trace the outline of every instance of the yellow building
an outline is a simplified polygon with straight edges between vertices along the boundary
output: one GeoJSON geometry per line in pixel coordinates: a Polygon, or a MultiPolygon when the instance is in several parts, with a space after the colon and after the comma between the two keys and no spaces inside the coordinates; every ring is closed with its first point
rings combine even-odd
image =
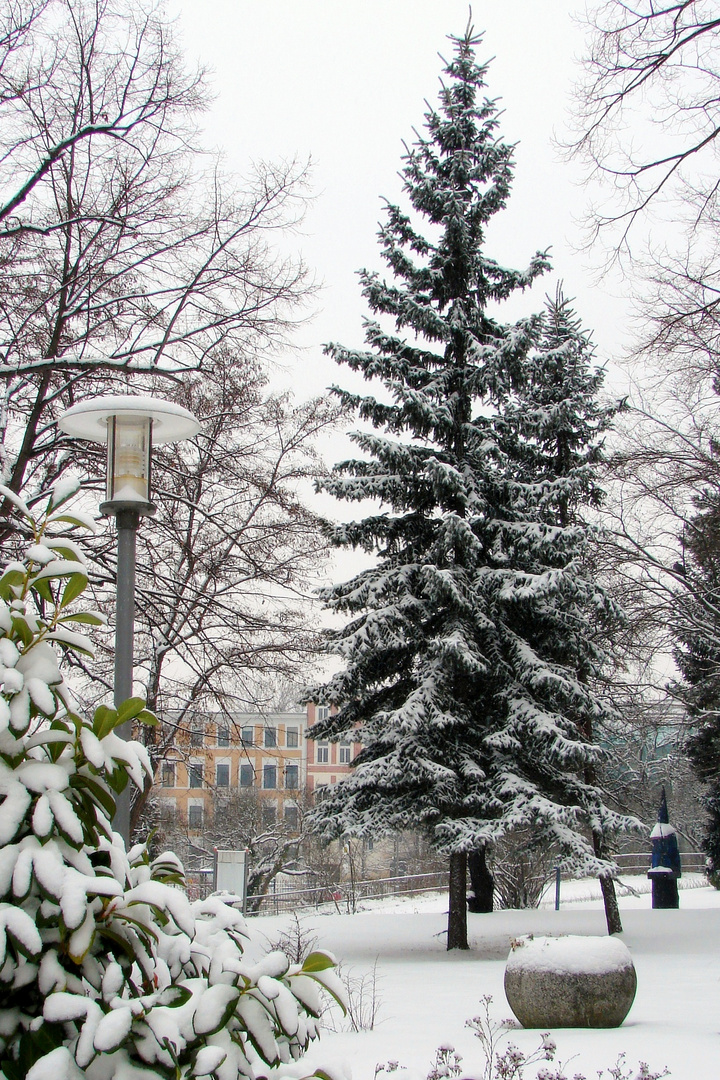
{"type": "Polygon", "coordinates": [[[175,745],[161,764],[156,780],[156,791],[164,811],[172,811],[193,830],[201,830],[215,799],[239,790],[253,790],[262,798],[263,822],[268,825],[283,819],[293,829],[298,823],[297,800],[306,783],[306,713],[280,713],[263,716],[256,714],[235,714],[231,717],[196,713],[185,728],[178,733],[175,745]]]}

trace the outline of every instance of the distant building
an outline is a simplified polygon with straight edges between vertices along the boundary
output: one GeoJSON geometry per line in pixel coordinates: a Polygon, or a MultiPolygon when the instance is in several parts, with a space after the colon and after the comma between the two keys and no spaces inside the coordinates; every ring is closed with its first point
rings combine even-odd
{"type": "Polygon", "coordinates": [[[326,707],[309,703],[305,712],[262,714],[245,713],[228,716],[215,713],[194,713],[178,734],[175,743],[161,763],[154,783],[162,810],[186,821],[189,831],[201,831],[216,797],[243,789],[255,791],[262,798],[264,822],[268,825],[283,820],[293,829],[298,825],[298,798],[306,795],[312,799],[322,797],[323,790],[349,772],[351,762],[359,750],[359,743],[312,742],[306,738],[307,729],[321,718],[326,707]]]}

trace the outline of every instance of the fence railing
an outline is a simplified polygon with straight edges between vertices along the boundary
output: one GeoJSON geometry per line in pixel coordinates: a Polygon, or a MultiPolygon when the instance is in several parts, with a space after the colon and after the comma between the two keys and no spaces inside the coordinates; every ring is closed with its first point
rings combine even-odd
{"type": "MultiPolygon", "coordinates": [[[[293,887],[275,879],[260,906],[259,914],[281,914],[305,908],[333,907],[338,910],[353,911],[358,901],[415,895],[446,889],[448,882],[447,871],[317,885],[304,885],[293,887]]],[[[650,866],[650,857],[647,851],[620,854],[615,857],[620,877],[646,874],[650,866]]],[[[210,869],[186,875],[189,899],[204,898],[215,889],[210,869]]],[[[706,861],[705,853],[693,852],[680,855],[684,873],[704,873],[706,861]]]]}
{"type": "Polygon", "coordinates": [[[358,901],[370,899],[380,899],[396,896],[415,895],[447,888],[448,875],[446,871],[357,881],[346,881],[342,883],[310,887],[288,888],[273,881],[270,891],[263,902],[260,913],[278,913],[292,911],[302,907],[318,907],[333,904],[338,910],[353,910],[358,901]]]}
{"type": "MultiPolygon", "coordinates": [[[[646,851],[625,853],[614,857],[621,873],[630,874],[644,874],[650,867],[650,854],[646,851]]],[[[707,854],[699,852],[691,852],[689,853],[681,853],[681,863],[683,872],[692,873],[704,873],[706,866],[707,854]]]]}

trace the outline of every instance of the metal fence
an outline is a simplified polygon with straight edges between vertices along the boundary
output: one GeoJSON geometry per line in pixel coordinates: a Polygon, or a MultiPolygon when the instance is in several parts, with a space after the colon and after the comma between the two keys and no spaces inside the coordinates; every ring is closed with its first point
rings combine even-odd
{"type": "MultiPolygon", "coordinates": [[[[274,879],[260,906],[259,914],[277,914],[326,907],[345,912],[353,912],[358,902],[365,900],[417,895],[447,889],[448,881],[447,871],[318,885],[303,884],[296,887],[281,879],[274,879]]],[[[647,851],[623,853],[614,857],[619,869],[619,877],[645,876],[650,866],[650,857],[647,851]]],[[[214,890],[213,871],[208,869],[187,873],[188,896],[192,900],[204,898],[214,890]]],[[[705,872],[706,858],[704,852],[681,853],[683,872],[690,874],[701,874],[705,872]]]]}
{"type": "MultiPolygon", "coordinates": [[[[615,860],[622,874],[644,874],[651,868],[650,854],[646,851],[640,852],[630,852],[615,856],[615,860]]],[[[683,872],[692,873],[705,873],[707,854],[699,852],[681,852],[681,863],[683,872]]]]}
{"type": "Polygon", "coordinates": [[[444,871],[438,872],[348,882],[319,886],[292,888],[274,880],[261,908],[261,913],[272,913],[291,912],[301,908],[317,908],[328,905],[343,911],[353,911],[358,901],[399,896],[411,896],[447,888],[448,874],[444,871]]]}

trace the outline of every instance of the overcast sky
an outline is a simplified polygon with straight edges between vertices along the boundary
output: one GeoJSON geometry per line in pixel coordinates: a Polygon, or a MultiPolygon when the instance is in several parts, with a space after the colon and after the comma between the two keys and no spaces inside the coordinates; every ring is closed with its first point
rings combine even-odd
{"type": "MultiPolygon", "coordinates": [[[[447,35],[464,32],[469,10],[465,0],[172,0],[187,57],[209,67],[216,100],[206,120],[206,141],[223,149],[228,167],[242,173],[254,159],[311,159],[312,202],[301,235],[287,239],[288,250],[299,249],[322,285],[314,321],[297,336],[303,351],[288,360],[288,378],[300,388],[318,391],[337,377],[333,363],[322,357],[322,343],[331,340],[350,346],[362,345],[361,318],[366,313],[355,272],[364,266],[381,268],[375,236],[384,197],[398,198],[402,140],[412,140],[414,127],[422,126],[425,99],[436,104],[441,62],[437,54],[451,55],[447,35]]],[[[582,236],[579,225],[588,197],[578,169],[561,161],[552,137],[566,129],[572,84],[578,73],[576,58],[582,54],[584,31],[572,18],[581,6],[554,0],[484,0],[473,5],[473,26],[486,34],[477,56],[491,61],[487,90],[502,103],[501,135],[517,144],[515,182],[508,208],[494,218],[486,252],[502,264],[522,268],[536,250],[550,247],[555,270],[507,312],[507,319],[540,308],[546,291],[554,292],[556,278],[562,278],[586,326],[593,330],[600,361],[612,360],[621,350],[627,318],[618,281],[597,282],[591,259],[577,251],[582,236]]]]}

